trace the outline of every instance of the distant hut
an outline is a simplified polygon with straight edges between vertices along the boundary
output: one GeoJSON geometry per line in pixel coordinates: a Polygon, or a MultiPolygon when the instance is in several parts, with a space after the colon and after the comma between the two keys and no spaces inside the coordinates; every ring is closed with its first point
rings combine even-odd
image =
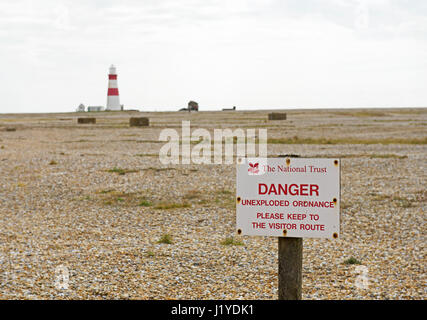
{"type": "Polygon", "coordinates": [[[188,111],[198,111],[199,109],[198,103],[194,101],[189,101],[188,104],[188,111]]]}
{"type": "Polygon", "coordinates": [[[85,112],[85,105],[81,104],[77,107],[76,112],[85,112]]]}

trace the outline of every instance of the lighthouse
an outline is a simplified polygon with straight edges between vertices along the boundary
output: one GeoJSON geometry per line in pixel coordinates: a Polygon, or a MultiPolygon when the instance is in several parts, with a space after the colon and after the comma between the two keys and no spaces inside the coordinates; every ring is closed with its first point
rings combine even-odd
{"type": "Polygon", "coordinates": [[[120,110],[122,109],[120,104],[118,87],[117,80],[117,76],[116,69],[114,65],[111,65],[109,69],[108,82],[108,86],[107,101],[106,110],[115,111],[120,110]]]}

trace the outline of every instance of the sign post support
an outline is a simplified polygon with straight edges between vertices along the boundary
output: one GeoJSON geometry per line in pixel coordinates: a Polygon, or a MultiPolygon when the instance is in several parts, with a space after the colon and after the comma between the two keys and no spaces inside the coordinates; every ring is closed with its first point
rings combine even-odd
{"type": "Polygon", "coordinates": [[[303,238],[278,237],[278,300],[301,300],[302,296],[302,269],[303,247],[303,238]]]}

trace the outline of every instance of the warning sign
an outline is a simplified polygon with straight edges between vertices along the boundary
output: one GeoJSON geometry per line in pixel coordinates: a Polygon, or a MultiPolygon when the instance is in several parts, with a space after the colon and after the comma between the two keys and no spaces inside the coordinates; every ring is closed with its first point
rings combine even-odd
{"type": "Polygon", "coordinates": [[[247,158],[239,160],[237,165],[236,192],[236,225],[238,234],[249,235],[323,238],[339,238],[340,212],[340,159],[288,158],[247,158]]]}

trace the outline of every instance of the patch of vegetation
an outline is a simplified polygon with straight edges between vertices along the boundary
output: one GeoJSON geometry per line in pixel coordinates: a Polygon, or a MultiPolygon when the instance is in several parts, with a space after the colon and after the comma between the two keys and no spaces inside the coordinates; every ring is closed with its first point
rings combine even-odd
{"type": "Polygon", "coordinates": [[[270,144],[337,144],[337,141],[331,140],[333,139],[319,138],[301,138],[297,136],[293,136],[295,137],[283,138],[271,138],[267,139],[267,143],[270,144]]]}
{"type": "Polygon", "coordinates": [[[354,116],[359,117],[383,117],[388,115],[388,114],[383,112],[377,111],[362,111],[354,113],[354,116]]]}
{"type": "Polygon", "coordinates": [[[164,141],[156,140],[139,140],[136,142],[141,143],[164,143],[164,141]]]}
{"type": "Polygon", "coordinates": [[[413,207],[413,202],[409,199],[401,197],[393,197],[392,200],[397,202],[400,207],[404,208],[408,208],[413,207]]]}
{"type": "Polygon", "coordinates": [[[137,193],[130,193],[122,192],[108,189],[106,190],[102,190],[96,193],[101,196],[101,199],[105,205],[117,205],[130,207],[131,206],[151,206],[151,204],[141,192],[141,194],[137,193]]]}
{"type": "Polygon", "coordinates": [[[96,140],[80,139],[79,140],[75,140],[63,141],[63,143],[75,143],[90,142],[96,142],[96,140]]]}
{"type": "Polygon", "coordinates": [[[126,175],[124,174],[129,173],[137,172],[140,170],[130,169],[124,169],[115,167],[112,169],[107,170],[107,172],[114,173],[116,173],[120,175],[126,175]]]}
{"type": "Polygon", "coordinates": [[[344,264],[348,265],[352,264],[350,265],[355,264],[359,265],[362,263],[359,260],[353,257],[351,257],[347,259],[344,262],[344,264]]]}
{"type": "Polygon", "coordinates": [[[57,165],[58,164],[55,160],[51,160],[49,163],[49,165],[57,165]]]}
{"type": "MultiPolygon", "coordinates": [[[[314,155],[307,155],[303,157],[308,158],[356,158],[360,158],[367,157],[371,159],[378,158],[385,158],[404,159],[409,157],[407,155],[387,154],[316,154],[314,155]]],[[[272,156],[275,157],[281,157],[281,155],[275,155],[277,156],[272,156]]]]}
{"type": "Polygon", "coordinates": [[[175,168],[150,168],[153,170],[157,172],[165,171],[176,170],[175,168]]]}
{"type": "Polygon", "coordinates": [[[390,195],[384,194],[369,193],[369,195],[373,196],[373,199],[371,200],[377,201],[381,201],[388,200],[392,197],[390,195]]]}
{"type": "Polygon", "coordinates": [[[163,234],[162,237],[156,242],[163,244],[171,244],[173,243],[172,238],[170,234],[163,234]]]}
{"type": "Polygon", "coordinates": [[[152,203],[147,200],[144,199],[140,201],[138,205],[141,206],[145,207],[149,207],[152,206],[152,203]]]}
{"type": "Polygon", "coordinates": [[[271,138],[267,139],[267,144],[329,144],[333,145],[338,144],[381,144],[385,145],[392,144],[399,144],[422,145],[427,144],[427,137],[418,139],[414,138],[393,138],[371,139],[345,138],[337,138],[333,139],[329,138],[301,138],[297,136],[287,138],[271,138]]]}
{"type": "Polygon", "coordinates": [[[147,251],[146,253],[146,257],[149,257],[150,258],[155,256],[155,253],[152,251],[147,251]]]}
{"type": "Polygon", "coordinates": [[[135,156],[142,157],[157,157],[160,155],[156,154],[135,154],[135,156]]]}
{"type": "Polygon", "coordinates": [[[181,198],[185,201],[189,201],[193,204],[195,205],[199,205],[210,206],[210,193],[207,193],[202,191],[196,190],[190,190],[181,198]]]}
{"type": "Polygon", "coordinates": [[[427,112],[427,108],[405,108],[403,109],[399,109],[390,111],[391,113],[396,114],[412,114],[410,115],[426,114],[427,112]]]}
{"type": "Polygon", "coordinates": [[[179,203],[168,202],[164,202],[164,203],[155,204],[154,209],[161,210],[177,209],[182,208],[190,208],[191,206],[191,204],[187,202],[179,203]]]}
{"type": "Polygon", "coordinates": [[[126,137],[135,136],[139,136],[139,134],[122,134],[124,135],[120,135],[126,137]]]}
{"type": "Polygon", "coordinates": [[[157,168],[153,167],[149,167],[141,170],[151,170],[157,172],[168,171],[172,170],[176,170],[176,168],[170,167],[163,167],[157,168]]]}
{"type": "Polygon", "coordinates": [[[233,237],[229,237],[227,238],[221,242],[222,245],[231,246],[241,246],[245,244],[239,240],[237,240],[233,237]]]}
{"type": "Polygon", "coordinates": [[[102,194],[107,194],[115,191],[112,189],[105,189],[107,190],[102,190],[97,193],[102,194]]]}
{"type": "Polygon", "coordinates": [[[108,142],[120,143],[125,142],[142,143],[164,143],[164,141],[154,140],[148,140],[130,139],[121,139],[119,140],[109,140],[108,142]]]}
{"type": "Polygon", "coordinates": [[[183,199],[188,200],[192,200],[201,198],[202,195],[199,190],[192,190],[190,191],[183,196],[183,199]]]}
{"type": "Polygon", "coordinates": [[[225,189],[221,189],[216,191],[215,204],[220,207],[232,209],[235,208],[235,202],[234,193],[231,191],[225,189]]]}
{"type": "Polygon", "coordinates": [[[337,112],[336,115],[346,116],[363,117],[380,117],[387,116],[388,114],[384,112],[380,111],[376,111],[370,110],[371,111],[366,110],[368,111],[353,111],[337,112]]]}
{"type": "Polygon", "coordinates": [[[387,201],[391,200],[397,202],[397,203],[400,207],[407,208],[413,207],[413,200],[402,197],[388,195],[384,194],[368,193],[368,195],[373,196],[373,199],[371,200],[378,201],[383,201],[387,200],[387,201]]]}
{"type": "Polygon", "coordinates": [[[387,159],[391,158],[402,159],[408,158],[408,156],[406,155],[387,154],[369,154],[369,156],[371,159],[376,158],[380,158],[387,159]]]}
{"type": "Polygon", "coordinates": [[[232,191],[224,189],[220,189],[222,190],[218,190],[217,193],[223,195],[231,195],[232,193],[232,191]]]}

